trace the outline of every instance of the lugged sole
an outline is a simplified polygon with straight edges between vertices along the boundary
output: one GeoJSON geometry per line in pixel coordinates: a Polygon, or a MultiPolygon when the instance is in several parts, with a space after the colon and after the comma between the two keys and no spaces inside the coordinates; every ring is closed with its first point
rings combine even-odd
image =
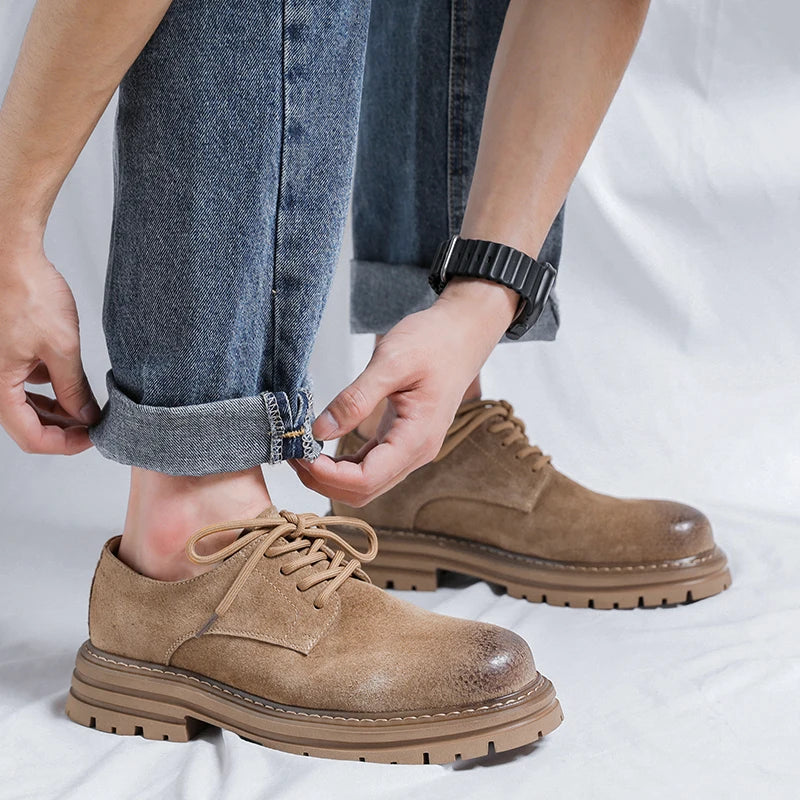
{"type": "MultiPolygon", "coordinates": [[[[689,603],[720,593],[732,585],[726,555],[718,548],[692,558],[641,565],[592,565],[553,561],[525,556],[467,540],[434,534],[377,528],[380,545],[379,555],[366,569],[375,584],[383,588],[403,590],[429,591],[438,588],[441,571],[449,571],[481,579],[505,588],[510,596],[551,605],[604,609],[649,608],[689,603]]],[[[358,534],[344,533],[346,538],[358,545],[358,534]]]]}
{"type": "Polygon", "coordinates": [[[513,749],[534,742],[555,729],[564,718],[552,684],[543,675],[515,694],[471,708],[406,712],[395,715],[358,715],[333,711],[287,707],[249,694],[185,670],[109,655],[86,643],[79,650],[65,713],[76,723],[107,732],[125,735],[140,735],[150,739],[187,742],[208,724],[232,731],[242,737],[271,748],[300,755],[370,762],[408,764],[440,764],[513,749]]]}

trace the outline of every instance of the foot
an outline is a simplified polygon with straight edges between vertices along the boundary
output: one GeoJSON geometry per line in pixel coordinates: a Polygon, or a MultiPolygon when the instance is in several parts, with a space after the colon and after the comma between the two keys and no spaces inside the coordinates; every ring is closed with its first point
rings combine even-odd
{"type": "Polygon", "coordinates": [[[443,763],[525,745],[554,729],[563,718],[551,683],[537,672],[528,645],[514,633],[491,625],[429,613],[391,596],[370,583],[358,560],[370,561],[378,549],[374,531],[362,521],[276,511],[273,506],[254,519],[232,521],[198,531],[186,544],[191,560],[211,568],[195,578],[169,582],[150,579],[129,568],[118,558],[119,536],[105,545],[94,579],[90,602],[90,638],[80,649],[67,706],[68,716],[80,724],[119,734],[141,734],[148,738],[186,741],[205,723],[224,728],[264,745],[292,753],[343,759],[405,763],[443,763]],[[360,554],[330,529],[343,523],[358,528],[370,541],[368,552],[360,554]],[[223,530],[244,530],[222,550],[201,555],[197,547],[223,530]]]}
{"type": "MultiPolygon", "coordinates": [[[[605,608],[670,605],[699,599],[722,592],[732,583],[725,556],[715,544],[708,519],[696,509],[670,501],[618,499],[592,492],[560,473],[538,447],[529,444],[523,424],[506,401],[474,400],[463,402],[435,461],[415,471],[398,486],[358,510],[334,501],[334,513],[358,517],[377,529],[382,551],[370,572],[379,585],[403,589],[435,589],[439,570],[452,570],[504,585],[512,596],[559,605],[605,608]]],[[[365,443],[359,434],[352,433],[340,440],[337,455],[354,453],[365,443]]]]}

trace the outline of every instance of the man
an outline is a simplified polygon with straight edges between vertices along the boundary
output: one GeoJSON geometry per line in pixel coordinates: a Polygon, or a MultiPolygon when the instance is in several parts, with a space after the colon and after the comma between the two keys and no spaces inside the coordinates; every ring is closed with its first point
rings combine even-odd
{"type": "MultiPolygon", "coordinates": [[[[0,422],[26,451],[70,454],[95,444],[104,455],[132,466],[126,529],[103,549],[90,598],[90,639],[80,650],[67,710],[73,720],[105,730],[185,740],[204,720],[289,752],[368,760],[438,762],[526,744],[556,726],[562,716],[551,684],[536,672],[527,644],[506,630],[422,612],[370,586],[359,566],[378,552],[373,527],[354,517],[344,520],[368,536],[367,552],[357,551],[334,519],[276,511],[259,465],[290,459],[304,483],[355,509],[378,498],[427,461],[500,424],[515,454],[548,471],[509,414],[472,414],[458,432],[461,400],[494,345],[533,303],[513,286],[466,274],[446,281],[435,304],[401,320],[383,337],[367,370],[314,422],[304,374],[341,239],[353,164],[369,8],[360,1],[219,3],[210,0],[69,2],[38,0],[0,116],[0,331],[0,422]],[[101,415],[82,371],[75,306],[67,285],[43,254],[42,235],[59,187],[118,84],[120,88],[116,158],[116,193],[104,321],[111,360],[108,404],[101,415]],[[320,455],[319,439],[347,433],[363,422],[367,443],[337,462],[320,455]],[[386,398],[388,408],[373,436],[366,418],[386,398]],[[34,382],[53,384],[55,401],[25,389],[34,382]]],[[[644,19],[646,3],[619,0],[605,4],[512,2],[499,41],[474,177],[465,151],[448,155],[449,191],[466,209],[452,206],[447,232],[513,249],[529,270],[549,271],[534,261],[622,75],[644,19]],[[558,60],[541,58],[552,41],[559,41],[558,60]]],[[[695,511],[687,518],[656,510],[673,571],[725,565],[710,547],[708,526],[695,511]]],[[[431,27],[450,67],[469,63],[464,20],[479,28],[483,7],[453,2],[448,29],[431,27]]],[[[596,558],[647,558],[637,527],[614,553],[597,548],[596,558]]],[[[377,10],[396,37],[404,28],[388,4],[377,10]]],[[[437,524],[431,530],[470,539],[470,533],[437,524]]],[[[505,8],[493,5],[495,37],[505,8]]],[[[385,582],[397,563],[378,565],[385,582]]],[[[393,102],[383,87],[373,102],[393,102]]],[[[467,126],[454,141],[468,142],[467,126]]]]}

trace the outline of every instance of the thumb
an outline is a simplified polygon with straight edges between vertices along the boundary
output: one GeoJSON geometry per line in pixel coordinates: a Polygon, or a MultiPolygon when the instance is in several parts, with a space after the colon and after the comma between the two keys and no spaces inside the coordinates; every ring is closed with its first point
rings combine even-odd
{"type": "Polygon", "coordinates": [[[353,430],[371,414],[381,401],[387,397],[396,387],[396,381],[388,378],[380,367],[371,362],[354,381],[334,398],[315,420],[312,429],[312,435],[319,440],[327,440],[339,437],[353,430]]]}
{"type": "Polygon", "coordinates": [[[101,414],[99,406],[94,397],[82,365],[79,348],[76,348],[76,352],[68,354],[54,354],[44,360],[48,370],[56,398],[63,409],[73,417],[88,425],[99,421],[101,414]]]}

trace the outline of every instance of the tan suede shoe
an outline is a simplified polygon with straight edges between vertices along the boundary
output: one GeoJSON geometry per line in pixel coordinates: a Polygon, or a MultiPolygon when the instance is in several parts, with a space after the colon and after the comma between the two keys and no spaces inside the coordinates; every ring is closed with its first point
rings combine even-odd
{"type": "Polygon", "coordinates": [[[104,546],[93,582],[90,601],[90,639],[79,650],[66,711],[79,724],[118,734],[142,734],[147,738],[186,741],[206,722],[267,746],[297,754],[367,761],[407,763],[444,763],[528,744],[556,728],[563,718],[552,684],[536,671],[528,645],[514,633],[495,626],[433,614],[393,597],[370,583],[357,558],[372,560],[378,547],[373,529],[359,521],[271,510],[254,519],[233,521],[198,531],[186,547],[193,562],[219,564],[197,578],[173,582],[154,581],[133,571],[117,558],[118,537],[104,546]],[[245,529],[234,543],[214,554],[199,556],[194,545],[215,531],[245,529]],[[344,523],[358,526],[371,542],[367,553],[358,553],[328,527],[344,523]]]}
{"type": "MultiPolygon", "coordinates": [[[[668,501],[618,499],[589,491],[557,471],[539,448],[529,444],[523,424],[506,401],[479,400],[462,403],[436,460],[410,474],[402,483],[358,510],[335,501],[334,512],[359,517],[378,531],[382,551],[369,571],[375,583],[389,588],[425,590],[436,589],[438,570],[451,570],[505,586],[511,596],[558,605],[606,608],[667,605],[697,600],[721,592],[732,583],[725,555],[715,544],[707,517],[691,507],[668,501]]],[[[340,441],[337,455],[355,453],[365,440],[353,432],[340,441]]]]}

